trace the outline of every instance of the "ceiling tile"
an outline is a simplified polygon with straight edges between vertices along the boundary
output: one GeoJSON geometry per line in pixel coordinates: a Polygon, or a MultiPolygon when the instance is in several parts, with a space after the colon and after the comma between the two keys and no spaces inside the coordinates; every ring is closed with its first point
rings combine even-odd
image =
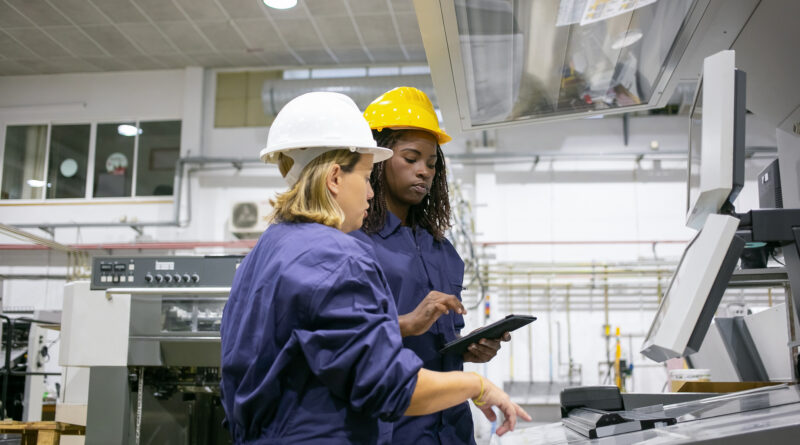
{"type": "Polygon", "coordinates": [[[217,5],[214,0],[176,0],[178,4],[191,19],[198,21],[213,21],[226,20],[227,18],[225,14],[217,5]]]}
{"type": "Polygon", "coordinates": [[[157,54],[174,53],[176,50],[157,28],[147,22],[142,24],[120,24],[119,28],[127,37],[136,42],[141,49],[147,54],[157,54]]]}
{"type": "Polygon", "coordinates": [[[340,46],[350,47],[357,46],[361,44],[355,31],[354,26],[349,16],[345,17],[325,17],[316,19],[317,25],[326,43],[331,47],[340,46]]]}
{"type": "Polygon", "coordinates": [[[5,27],[21,27],[32,26],[32,23],[7,4],[0,1],[0,26],[5,27]]]}
{"type": "Polygon", "coordinates": [[[335,47],[337,48],[331,48],[341,63],[346,64],[360,64],[362,63],[367,64],[371,61],[362,47],[344,48],[335,47]]]}
{"type": "Polygon", "coordinates": [[[225,10],[231,18],[265,18],[266,16],[260,0],[225,0],[220,2],[220,4],[225,10]]]}
{"type": "Polygon", "coordinates": [[[399,46],[384,47],[368,45],[368,47],[376,62],[387,63],[397,63],[406,62],[407,60],[403,52],[399,46]]]}
{"type": "Polygon", "coordinates": [[[402,12],[414,12],[413,4],[413,0],[390,0],[392,8],[395,13],[402,12]]]}
{"type": "Polygon", "coordinates": [[[18,0],[6,0],[10,5],[27,18],[40,26],[66,25],[70,23],[57,11],[44,1],[18,0]]]}
{"type": "Polygon", "coordinates": [[[30,51],[21,45],[4,32],[0,31],[0,54],[11,59],[30,59],[36,57],[30,51]]]}
{"type": "Polygon", "coordinates": [[[307,65],[311,65],[334,64],[335,62],[328,53],[328,52],[322,49],[312,48],[307,49],[294,49],[297,54],[302,58],[307,65]]]}
{"type": "Polygon", "coordinates": [[[166,0],[133,0],[151,20],[156,22],[173,21],[182,21],[186,19],[183,13],[176,7],[172,1],[166,0]]]}
{"type": "Polygon", "coordinates": [[[273,49],[268,49],[260,53],[259,56],[263,61],[266,66],[274,67],[283,66],[295,66],[300,64],[295,57],[290,54],[287,50],[275,48],[273,49]]]}
{"type": "Polygon", "coordinates": [[[253,48],[258,48],[279,47],[283,46],[273,25],[266,19],[261,19],[257,20],[235,20],[236,25],[243,34],[253,48]]]}
{"type": "Polygon", "coordinates": [[[205,67],[217,67],[230,66],[231,64],[227,59],[227,58],[220,54],[210,53],[202,53],[198,54],[191,54],[190,57],[202,66],[205,67]]]}
{"type": "Polygon", "coordinates": [[[410,62],[416,62],[427,63],[427,59],[424,47],[420,46],[418,47],[406,47],[406,52],[408,53],[410,62]]]}
{"type": "Polygon", "coordinates": [[[138,55],[142,53],[113,26],[87,26],[83,27],[84,31],[97,43],[110,53],[115,56],[138,55]]]}
{"type": "Polygon", "coordinates": [[[343,15],[347,15],[347,11],[345,6],[343,0],[305,0],[305,4],[311,14],[315,17],[343,15]]]}
{"type": "Polygon", "coordinates": [[[109,24],[109,20],[96,8],[91,3],[84,0],[57,0],[57,1],[49,3],[55,8],[65,15],[76,24],[81,25],[102,25],[109,24]]]}
{"type": "Polygon", "coordinates": [[[161,63],[166,68],[183,68],[189,66],[193,66],[197,65],[196,62],[184,55],[176,53],[177,54],[163,55],[154,55],[150,57],[161,63]]]}
{"type": "Polygon", "coordinates": [[[416,14],[403,13],[401,14],[396,14],[397,23],[404,44],[422,45],[422,40],[416,14]]]}
{"type": "Polygon", "coordinates": [[[58,73],[87,72],[96,72],[101,70],[101,68],[86,61],[78,58],[68,57],[70,58],[56,58],[48,60],[52,66],[53,72],[58,73]]]}
{"type": "Polygon", "coordinates": [[[111,19],[115,23],[140,23],[148,21],[131,2],[130,0],[92,0],[95,6],[111,19]]]}
{"type": "Polygon", "coordinates": [[[122,58],[110,57],[85,57],[84,60],[103,69],[107,71],[114,71],[131,70],[132,68],[130,65],[126,64],[122,58]]]}
{"type": "Polygon", "coordinates": [[[218,51],[243,51],[247,49],[247,46],[235,29],[227,22],[215,22],[213,23],[199,23],[198,26],[218,51]]]}
{"type": "Polygon", "coordinates": [[[256,53],[224,53],[225,57],[229,60],[235,65],[240,66],[259,66],[263,65],[263,61],[260,56],[256,53]]]}
{"type": "Polygon", "coordinates": [[[169,39],[182,51],[189,53],[199,53],[209,52],[214,51],[189,22],[170,22],[161,24],[162,29],[169,39]]]}
{"type": "Polygon", "coordinates": [[[290,46],[307,47],[315,47],[320,48],[322,44],[311,24],[310,20],[306,19],[300,19],[296,20],[281,20],[275,22],[279,31],[290,46]]]}
{"type": "Polygon", "coordinates": [[[26,59],[24,60],[17,60],[16,62],[23,66],[25,69],[29,69],[33,71],[38,74],[47,74],[54,73],[58,72],[56,67],[50,62],[45,60],[37,59],[26,59]]]}
{"type": "Polygon", "coordinates": [[[399,45],[390,15],[381,15],[379,16],[359,16],[355,17],[359,30],[366,45],[371,45],[383,47],[397,46],[399,45]]]}
{"type": "Polygon", "coordinates": [[[5,31],[23,45],[35,52],[38,55],[45,58],[58,57],[67,57],[71,55],[68,52],[40,30],[35,28],[12,28],[5,31]]]}
{"type": "Polygon", "coordinates": [[[100,47],[77,28],[70,26],[64,26],[60,27],[48,27],[43,29],[46,33],[74,54],[78,56],[94,56],[99,57],[105,55],[100,47]]]}
{"type": "Polygon", "coordinates": [[[374,14],[378,13],[387,14],[388,10],[387,3],[383,0],[379,1],[375,0],[344,0],[347,1],[350,7],[350,11],[355,15],[374,14]]]}
{"type": "Polygon", "coordinates": [[[18,75],[33,74],[35,73],[32,69],[21,64],[15,61],[9,60],[0,60],[0,76],[18,75]]]}
{"type": "Polygon", "coordinates": [[[146,56],[130,56],[125,59],[127,63],[133,66],[137,70],[154,70],[163,69],[167,67],[158,61],[150,57],[146,56]]]}
{"type": "Polygon", "coordinates": [[[308,19],[308,14],[304,7],[296,7],[288,9],[276,9],[268,7],[263,8],[268,14],[271,17],[276,20],[297,19],[308,19]]]}

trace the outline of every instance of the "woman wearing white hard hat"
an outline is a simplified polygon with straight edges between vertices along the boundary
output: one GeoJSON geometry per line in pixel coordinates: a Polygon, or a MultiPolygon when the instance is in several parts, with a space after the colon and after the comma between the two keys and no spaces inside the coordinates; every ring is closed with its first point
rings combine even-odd
{"type": "Polygon", "coordinates": [[[274,199],[273,222],[238,268],[222,320],[222,401],[232,437],[236,443],[295,443],[358,444],[391,443],[391,422],[404,415],[426,415],[471,399],[493,420],[492,406],[498,407],[506,417],[497,434],[513,429],[517,416],[528,419],[527,414],[492,383],[476,374],[458,372],[440,373],[421,369],[422,362],[412,351],[403,348],[394,303],[383,274],[367,244],[345,234],[360,227],[373,194],[369,182],[372,164],[391,157],[391,150],[377,147],[366,122],[351,99],[336,93],[309,93],[294,99],[283,108],[274,121],[261,159],[277,164],[291,188],[274,199]]]}

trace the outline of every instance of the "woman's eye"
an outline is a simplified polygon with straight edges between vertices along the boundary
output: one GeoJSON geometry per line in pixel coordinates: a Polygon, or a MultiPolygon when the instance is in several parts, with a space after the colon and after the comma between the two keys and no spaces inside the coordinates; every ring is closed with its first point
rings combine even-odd
{"type": "Polygon", "coordinates": [[[429,164],[427,167],[432,170],[435,169],[435,164],[429,164]]]}
{"type": "Polygon", "coordinates": [[[404,158],[407,163],[412,164],[416,162],[416,160],[414,159],[404,158]]]}

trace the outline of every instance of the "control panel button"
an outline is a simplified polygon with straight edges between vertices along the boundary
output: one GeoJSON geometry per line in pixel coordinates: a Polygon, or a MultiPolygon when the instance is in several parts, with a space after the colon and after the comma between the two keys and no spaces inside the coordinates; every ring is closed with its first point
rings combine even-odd
{"type": "Polygon", "coordinates": [[[189,274],[183,274],[182,277],[183,281],[189,283],[191,280],[191,278],[189,274]]]}
{"type": "Polygon", "coordinates": [[[176,283],[178,283],[182,282],[182,278],[180,274],[175,274],[174,273],[173,278],[176,283]]]}
{"type": "Polygon", "coordinates": [[[161,274],[156,274],[155,277],[157,283],[160,283],[164,281],[164,276],[161,274]]]}
{"type": "Polygon", "coordinates": [[[167,283],[169,283],[173,281],[173,276],[169,274],[166,274],[164,278],[167,283]]]}
{"type": "Polygon", "coordinates": [[[103,271],[111,271],[112,269],[112,265],[110,264],[101,264],[100,266],[100,270],[103,271]]]}
{"type": "Polygon", "coordinates": [[[147,273],[144,278],[145,280],[145,282],[149,283],[153,281],[154,279],[153,275],[149,273],[147,273]]]}
{"type": "Polygon", "coordinates": [[[196,273],[191,275],[191,280],[196,283],[197,282],[199,282],[200,278],[198,274],[197,275],[196,273]]]}

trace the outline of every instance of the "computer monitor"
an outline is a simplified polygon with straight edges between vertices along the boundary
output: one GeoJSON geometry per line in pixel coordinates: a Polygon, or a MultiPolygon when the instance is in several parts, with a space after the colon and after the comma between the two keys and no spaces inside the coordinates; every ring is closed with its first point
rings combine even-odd
{"type": "Polygon", "coordinates": [[[746,75],[735,68],[735,52],[728,49],[704,59],[703,74],[699,82],[690,115],[689,150],[689,169],[687,189],[687,226],[699,231],[709,214],[720,213],[730,214],[733,210],[733,203],[744,184],[746,75]]]}
{"type": "Polygon", "coordinates": [[[707,332],[746,242],[735,234],[740,222],[737,218],[728,215],[708,214],[700,231],[691,241],[685,250],[668,288],[660,304],[640,353],[659,363],[671,358],[683,357],[698,351],[707,332]]]}

